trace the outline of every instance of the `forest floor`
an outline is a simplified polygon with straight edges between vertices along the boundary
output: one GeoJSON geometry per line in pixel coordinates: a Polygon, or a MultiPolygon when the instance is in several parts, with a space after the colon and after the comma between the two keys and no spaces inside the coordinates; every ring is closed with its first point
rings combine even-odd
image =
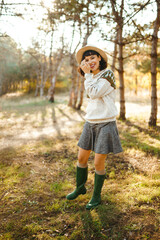
{"type": "Polygon", "coordinates": [[[92,211],[86,211],[85,206],[90,199],[93,191],[94,169],[94,153],[91,153],[89,161],[89,174],[87,184],[87,194],[72,201],[66,200],[66,195],[75,188],[75,170],[77,159],[77,143],[83,127],[86,101],[80,112],[67,107],[68,96],[60,94],[55,97],[56,101],[52,104],[45,99],[36,98],[19,94],[8,94],[1,98],[0,125],[0,234],[0,240],[46,240],[57,239],[88,240],[92,239],[129,240],[149,239],[154,240],[160,239],[160,119],[157,128],[148,128],[148,122],[150,111],[150,99],[128,95],[126,105],[126,121],[117,120],[119,132],[123,149],[123,153],[115,155],[109,154],[106,160],[106,177],[102,193],[102,204],[92,211]]]}

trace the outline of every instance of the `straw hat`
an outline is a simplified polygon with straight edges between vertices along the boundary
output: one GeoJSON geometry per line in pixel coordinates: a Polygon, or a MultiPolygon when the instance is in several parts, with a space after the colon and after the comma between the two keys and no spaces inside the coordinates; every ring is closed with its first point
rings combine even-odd
{"type": "Polygon", "coordinates": [[[105,52],[101,49],[91,45],[87,45],[83,47],[77,51],[76,55],[76,59],[79,64],[81,63],[84,52],[86,52],[88,50],[93,50],[99,53],[106,62],[107,62],[107,56],[105,52]]]}

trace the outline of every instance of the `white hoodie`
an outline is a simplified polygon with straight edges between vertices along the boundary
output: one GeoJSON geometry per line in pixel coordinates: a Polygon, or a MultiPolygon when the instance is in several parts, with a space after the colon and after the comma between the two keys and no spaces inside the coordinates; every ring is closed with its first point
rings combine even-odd
{"type": "Polygon", "coordinates": [[[85,120],[92,123],[98,123],[115,121],[118,114],[117,107],[116,109],[115,102],[116,90],[114,73],[110,70],[109,69],[105,69],[96,74],[97,75],[90,74],[92,73],[85,74],[85,80],[84,84],[87,95],[89,96],[88,101],[88,105],[86,111],[85,120]]]}

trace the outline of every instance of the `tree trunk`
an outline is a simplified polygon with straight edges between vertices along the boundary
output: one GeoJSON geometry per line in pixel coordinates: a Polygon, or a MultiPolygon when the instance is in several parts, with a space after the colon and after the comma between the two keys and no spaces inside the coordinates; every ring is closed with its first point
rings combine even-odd
{"type": "Polygon", "coordinates": [[[124,81],[124,77],[123,60],[123,12],[124,4],[124,0],[122,0],[121,3],[121,8],[120,15],[118,23],[119,27],[119,34],[118,39],[119,43],[119,73],[120,89],[120,119],[124,120],[126,119],[125,114],[125,92],[124,81]]]}
{"type": "Polygon", "coordinates": [[[53,76],[53,55],[52,57],[53,53],[53,37],[54,31],[52,27],[51,38],[50,47],[49,62],[49,79],[51,79],[51,85],[48,91],[49,95],[49,100],[50,102],[54,102],[54,91],[56,80],[55,76],[53,76]]]}
{"type": "Polygon", "coordinates": [[[135,95],[137,95],[138,91],[138,82],[137,73],[135,76],[135,95]]]}
{"type": "Polygon", "coordinates": [[[49,63],[49,79],[51,79],[51,85],[48,91],[50,99],[49,100],[50,102],[54,102],[54,92],[55,84],[56,80],[54,75],[53,77],[53,40],[54,30],[52,27],[51,33],[51,37],[50,48],[49,63]]]}
{"type": "Polygon", "coordinates": [[[136,68],[135,75],[135,95],[139,94],[138,93],[138,78],[137,73],[138,63],[136,59],[135,62],[135,70],[136,68]]]}
{"type": "Polygon", "coordinates": [[[115,71],[115,67],[117,54],[117,48],[118,36],[118,32],[117,32],[115,41],[114,46],[114,50],[112,63],[111,68],[113,72],[115,71]]]}
{"type": "Polygon", "coordinates": [[[119,118],[123,120],[125,120],[125,102],[124,85],[124,77],[123,60],[123,14],[124,4],[124,0],[121,0],[121,6],[120,11],[119,13],[116,9],[116,1],[112,0],[110,0],[112,7],[112,11],[115,18],[115,20],[117,24],[118,43],[118,59],[119,67],[118,71],[119,73],[120,91],[120,114],[119,118]]]}
{"type": "Polygon", "coordinates": [[[54,102],[54,98],[55,88],[57,77],[59,73],[62,63],[63,53],[63,46],[62,49],[61,49],[56,61],[54,68],[54,74],[51,80],[51,85],[48,91],[49,99],[50,102],[54,102]]]}
{"type": "Polygon", "coordinates": [[[38,95],[38,93],[40,86],[39,85],[40,75],[38,71],[37,72],[37,80],[35,92],[35,97],[39,96],[38,95]]]}
{"type": "Polygon", "coordinates": [[[40,97],[42,97],[44,92],[43,87],[44,89],[44,83],[43,85],[44,79],[44,66],[42,62],[41,67],[41,78],[40,91],[40,97]]]}
{"type": "Polygon", "coordinates": [[[40,97],[42,97],[44,93],[44,85],[42,85],[44,84],[40,85],[40,97]]]}
{"type": "Polygon", "coordinates": [[[53,75],[53,37],[54,31],[52,27],[51,36],[50,48],[49,61],[49,79],[52,79],[53,75]]]}
{"type": "Polygon", "coordinates": [[[70,90],[69,99],[68,106],[71,107],[72,107],[73,95],[72,86],[70,90]]]}
{"type": "Polygon", "coordinates": [[[70,55],[70,63],[72,67],[72,75],[71,79],[72,83],[70,92],[70,96],[68,106],[70,106],[76,108],[75,103],[74,105],[75,101],[75,96],[76,92],[75,94],[76,89],[77,73],[77,65],[75,57],[75,54],[74,53],[70,55]]]}
{"type": "Polygon", "coordinates": [[[91,34],[90,31],[89,16],[89,3],[90,5],[89,0],[86,5],[87,10],[85,11],[87,11],[86,14],[86,23],[87,31],[83,40],[82,48],[83,47],[88,44],[87,43],[87,42],[90,35],[91,34]]]}
{"type": "Polygon", "coordinates": [[[119,65],[119,73],[120,91],[120,119],[124,120],[126,119],[125,114],[125,92],[124,81],[124,77],[123,60],[123,45],[122,34],[122,30],[120,27],[119,32],[119,44],[118,42],[119,48],[119,59],[118,57],[119,65]]]}
{"type": "Polygon", "coordinates": [[[80,76],[81,75],[77,74],[77,78],[75,90],[74,101],[73,105],[74,103],[73,107],[76,108],[78,97],[79,88],[80,82],[80,76]]]}
{"type": "Polygon", "coordinates": [[[81,81],[80,94],[79,105],[78,103],[77,109],[80,110],[83,103],[84,87],[84,77],[81,77],[81,81]]]}
{"type": "Polygon", "coordinates": [[[152,37],[152,41],[151,58],[151,112],[149,122],[149,126],[156,126],[157,122],[157,50],[158,36],[158,32],[160,24],[160,1],[158,0],[156,0],[157,4],[157,17],[154,23],[154,28],[152,37]]]}
{"type": "Polygon", "coordinates": [[[4,95],[3,94],[2,89],[3,84],[2,83],[2,78],[0,74],[0,96],[4,95]]]}
{"type": "MultiPolygon", "coordinates": [[[[71,87],[69,101],[68,106],[70,106],[79,110],[80,110],[83,101],[84,83],[84,79],[77,75],[77,65],[75,65],[76,59],[75,61],[75,57],[71,56],[72,60],[74,59],[74,63],[71,63],[72,69],[72,85],[71,87]],[[80,97],[79,102],[77,107],[76,107],[78,96],[80,97]],[[80,82],[81,80],[81,86],[79,90],[79,88],[80,82]]],[[[86,1],[86,7],[85,5],[86,11],[84,16],[85,18],[85,30],[83,26],[83,32],[85,32],[85,34],[83,38],[82,46],[83,48],[86,44],[87,45],[88,38],[89,38],[92,32],[95,28],[96,24],[94,23],[93,25],[92,16],[92,15],[90,11],[90,7],[91,1],[89,0],[86,1]]],[[[72,35],[72,43],[73,41],[74,32],[72,35]]],[[[70,55],[75,55],[75,51],[70,55]]],[[[80,27],[81,25],[81,20],[79,23],[80,27]]],[[[78,46],[81,41],[80,40],[77,46],[78,46]]],[[[73,26],[75,26],[74,23],[73,26]]],[[[72,47],[72,44],[71,45],[72,47]]]]}
{"type": "Polygon", "coordinates": [[[50,86],[49,92],[50,96],[49,101],[53,103],[54,101],[54,91],[55,93],[54,89],[55,91],[56,76],[53,76],[51,83],[51,88],[50,86]]]}
{"type": "Polygon", "coordinates": [[[53,78],[52,76],[51,85],[48,91],[49,95],[49,100],[50,102],[54,102],[54,98],[55,88],[57,77],[59,73],[62,63],[62,56],[58,61],[56,65],[56,70],[53,72],[55,72],[53,78]]]}

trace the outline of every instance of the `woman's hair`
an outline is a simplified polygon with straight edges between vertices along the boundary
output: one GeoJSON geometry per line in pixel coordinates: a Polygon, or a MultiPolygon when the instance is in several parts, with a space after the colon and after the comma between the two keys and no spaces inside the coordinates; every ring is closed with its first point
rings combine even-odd
{"type": "MultiPolygon", "coordinates": [[[[99,67],[100,71],[106,68],[107,67],[107,63],[99,53],[93,50],[88,50],[86,51],[85,51],[82,57],[82,61],[81,59],[82,62],[84,60],[86,56],[97,55],[99,57],[100,55],[101,59],[99,67]]],[[[85,73],[83,71],[79,66],[78,69],[78,71],[83,77],[85,73]]]]}

